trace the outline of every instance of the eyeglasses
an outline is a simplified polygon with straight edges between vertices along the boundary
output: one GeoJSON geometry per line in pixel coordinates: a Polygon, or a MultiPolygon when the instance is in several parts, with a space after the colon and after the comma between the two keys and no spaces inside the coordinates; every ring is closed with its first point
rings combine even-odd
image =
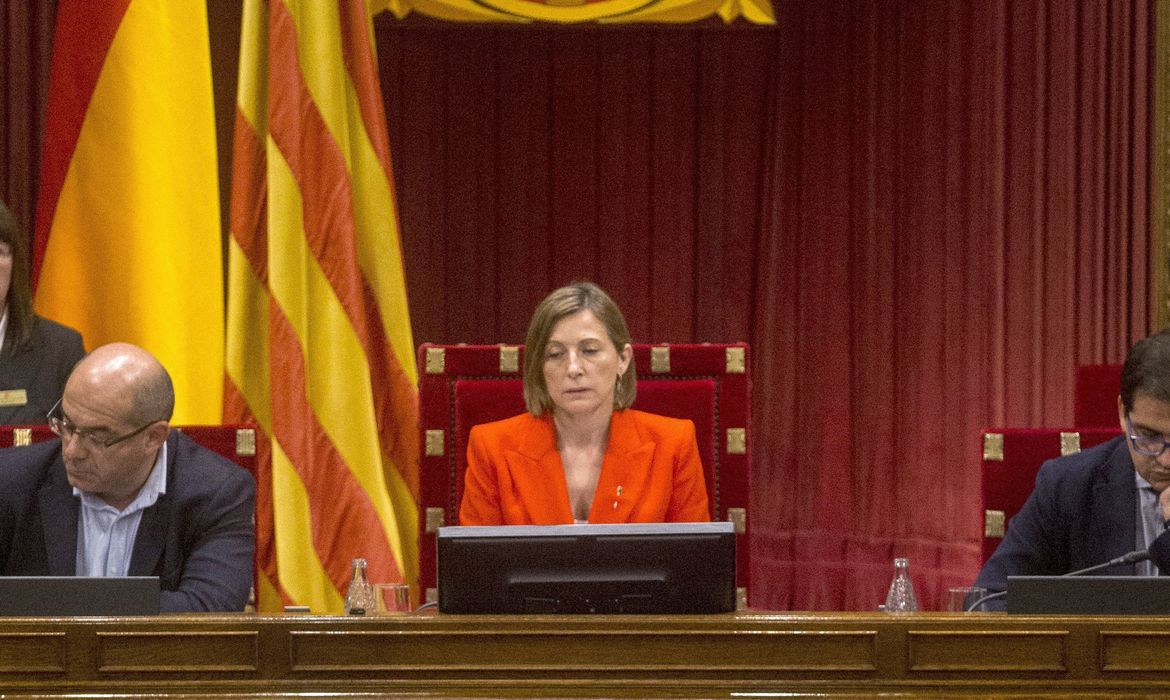
{"type": "Polygon", "coordinates": [[[1127,436],[1136,452],[1145,456],[1152,457],[1159,457],[1170,445],[1170,441],[1166,441],[1159,437],[1144,436],[1136,434],[1128,414],[1125,419],[1128,432],[1127,436]]]}
{"type": "Polygon", "coordinates": [[[92,431],[75,426],[69,418],[64,415],[61,405],[62,399],[58,401],[47,414],[50,429],[64,441],[76,437],[93,449],[106,449],[125,441],[141,433],[158,421],[151,421],[127,434],[115,438],[105,439],[99,437],[92,431]]]}

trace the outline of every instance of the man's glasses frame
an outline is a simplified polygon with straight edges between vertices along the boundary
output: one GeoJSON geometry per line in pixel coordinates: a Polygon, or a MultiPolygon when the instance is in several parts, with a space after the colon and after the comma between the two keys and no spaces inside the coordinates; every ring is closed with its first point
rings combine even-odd
{"type": "Polygon", "coordinates": [[[159,421],[153,420],[127,434],[113,438],[104,440],[98,437],[88,430],[76,427],[64,413],[61,407],[62,399],[59,399],[46,415],[51,431],[64,441],[75,436],[94,447],[107,449],[125,441],[141,433],[159,421]]]}
{"type": "Polygon", "coordinates": [[[1158,458],[1167,448],[1170,448],[1170,441],[1166,441],[1159,437],[1144,436],[1136,434],[1128,413],[1125,418],[1127,430],[1127,436],[1135,451],[1145,456],[1158,458]]]}

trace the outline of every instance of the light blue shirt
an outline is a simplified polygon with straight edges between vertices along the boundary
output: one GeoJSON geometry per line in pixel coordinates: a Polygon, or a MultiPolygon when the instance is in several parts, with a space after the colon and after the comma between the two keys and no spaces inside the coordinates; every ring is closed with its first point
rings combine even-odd
{"type": "MultiPolygon", "coordinates": [[[[1136,549],[1146,550],[1162,532],[1164,528],[1162,513],[1158,500],[1158,495],[1148,481],[1135,471],[1135,481],[1138,492],[1138,498],[1136,520],[1136,549]]],[[[1143,576],[1154,576],[1159,575],[1159,570],[1150,559],[1136,564],[1136,574],[1143,576]]]]}
{"type": "Polygon", "coordinates": [[[158,454],[150,474],[135,498],[124,510],[120,511],[96,496],[73,487],[73,495],[80,498],[80,510],[76,564],[76,576],[108,576],[119,577],[127,575],[137,533],[143,511],[156,503],[160,495],[165,493],[167,473],[166,460],[168,446],[164,443],[158,454]]]}

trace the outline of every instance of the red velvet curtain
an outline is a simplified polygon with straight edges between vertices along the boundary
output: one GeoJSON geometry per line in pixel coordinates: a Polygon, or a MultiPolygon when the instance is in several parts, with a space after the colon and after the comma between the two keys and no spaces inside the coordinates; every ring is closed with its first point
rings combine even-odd
{"type": "Polygon", "coordinates": [[[549,289],[579,276],[597,280],[620,302],[639,341],[749,341],[754,354],[753,606],[778,609],[873,609],[884,596],[894,556],[909,555],[921,598],[933,606],[946,586],[970,583],[979,567],[979,436],[987,425],[1056,425],[1070,422],[1074,366],[1119,359],[1129,341],[1148,332],[1152,307],[1148,164],[1153,11],[1150,3],[832,3],[811,0],[780,3],[778,28],[538,28],[444,27],[377,22],[416,341],[521,342],[530,309],[549,289]]]}
{"type": "MultiPolygon", "coordinates": [[[[969,581],[978,569],[980,432],[986,425],[1063,425],[1071,421],[1073,367],[1120,360],[1129,341],[1150,331],[1153,303],[1149,207],[1153,1],[836,2],[778,1],[778,27],[492,27],[378,18],[376,28],[396,176],[415,341],[520,343],[532,307],[550,288],[580,276],[597,280],[620,301],[638,341],[749,341],[753,349],[753,606],[777,609],[872,609],[883,597],[894,555],[909,555],[921,598],[936,602],[943,587],[969,581]]],[[[0,194],[31,225],[52,3],[6,3],[0,39],[0,194]]],[[[239,14],[212,0],[209,15],[216,48],[219,113],[230,133],[232,68],[229,53],[239,14]]]]}
{"type": "Polygon", "coordinates": [[[1117,362],[1129,341],[1150,331],[1152,253],[1148,228],[1152,6],[1146,3],[809,3],[785,3],[785,37],[776,65],[771,162],[763,237],[767,244],[753,273],[768,290],[754,319],[756,409],[755,485],[765,485],[753,517],[756,575],[769,586],[756,600],[768,607],[866,609],[878,604],[896,555],[910,556],[924,599],[937,602],[944,587],[969,581],[978,567],[980,432],[985,425],[1067,425],[1071,419],[1073,367],[1102,358],[1117,362]]]}
{"type": "Polygon", "coordinates": [[[550,289],[580,276],[595,279],[623,303],[636,338],[647,341],[732,340],[750,336],[755,286],[750,274],[760,229],[759,208],[770,105],[766,99],[778,34],[773,30],[683,30],[612,27],[586,29],[461,27],[402,24],[383,17],[376,24],[403,229],[403,240],[416,341],[489,342],[522,340],[531,309],[550,289]]]}
{"type": "Polygon", "coordinates": [[[0,198],[13,213],[16,220],[27,232],[32,230],[37,192],[36,185],[39,169],[39,154],[44,121],[43,106],[47,90],[56,2],[26,2],[19,0],[0,0],[0,198]]]}

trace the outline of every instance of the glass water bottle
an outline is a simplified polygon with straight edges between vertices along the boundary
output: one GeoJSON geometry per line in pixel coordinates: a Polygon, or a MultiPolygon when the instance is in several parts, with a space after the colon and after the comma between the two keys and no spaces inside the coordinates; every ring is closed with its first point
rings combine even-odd
{"type": "Polygon", "coordinates": [[[346,612],[351,615],[363,615],[373,612],[374,604],[373,589],[367,578],[367,561],[363,558],[354,558],[353,563],[353,570],[345,601],[346,612]]]}
{"type": "Polygon", "coordinates": [[[890,585],[884,609],[888,612],[914,612],[918,610],[918,606],[909,570],[909,562],[907,558],[899,557],[894,560],[894,577],[890,585]]]}

